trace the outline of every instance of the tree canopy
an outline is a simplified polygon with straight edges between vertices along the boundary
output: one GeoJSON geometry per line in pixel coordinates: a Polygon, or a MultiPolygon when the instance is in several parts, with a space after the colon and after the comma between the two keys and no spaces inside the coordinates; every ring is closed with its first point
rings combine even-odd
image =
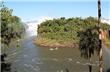
{"type": "MultiPolygon", "coordinates": [[[[75,43],[78,39],[77,34],[77,32],[85,30],[92,27],[96,27],[98,22],[98,20],[96,18],[92,17],[82,18],[78,17],[74,18],[70,18],[66,19],[65,17],[61,17],[61,18],[50,20],[48,20],[42,23],[38,26],[38,32],[37,30],[38,34],[38,37],[52,39],[54,39],[60,42],[63,41],[75,41],[75,43]]],[[[101,28],[105,30],[110,29],[110,25],[109,25],[106,23],[101,23],[101,28]]]]}
{"type": "Polygon", "coordinates": [[[1,32],[1,42],[8,45],[12,40],[17,38],[21,38],[21,37],[25,30],[24,25],[24,24],[18,16],[15,16],[12,14],[13,10],[6,7],[2,7],[0,11],[1,15],[1,21],[0,19],[1,26],[1,30],[0,28],[1,32]]]}
{"type": "Polygon", "coordinates": [[[100,45],[99,40],[99,33],[97,29],[98,28],[90,28],[88,29],[87,29],[83,31],[78,32],[79,42],[79,49],[81,52],[81,56],[85,58],[85,59],[89,59],[93,56],[91,55],[94,55],[95,51],[99,53],[97,54],[99,54],[100,47],[98,46],[100,45]]]}

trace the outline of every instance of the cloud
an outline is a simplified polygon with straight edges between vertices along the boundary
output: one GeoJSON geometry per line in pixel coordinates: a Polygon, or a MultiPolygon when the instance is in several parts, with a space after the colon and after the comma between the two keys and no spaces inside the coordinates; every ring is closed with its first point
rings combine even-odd
{"type": "Polygon", "coordinates": [[[38,25],[39,24],[47,20],[52,20],[54,18],[47,16],[43,16],[39,17],[37,21],[38,21],[38,25]]]}
{"type": "Polygon", "coordinates": [[[101,22],[104,23],[108,23],[110,26],[110,19],[103,19],[105,18],[101,19],[101,22]]]}
{"type": "Polygon", "coordinates": [[[28,27],[26,31],[27,32],[29,36],[33,36],[37,35],[37,31],[38,25],[47,20],[52,20],[54,18],[46,16],[42,16],[38,18],[35,19],[37,20],[33,20],[26,23],[26,24],[28,27]]]}

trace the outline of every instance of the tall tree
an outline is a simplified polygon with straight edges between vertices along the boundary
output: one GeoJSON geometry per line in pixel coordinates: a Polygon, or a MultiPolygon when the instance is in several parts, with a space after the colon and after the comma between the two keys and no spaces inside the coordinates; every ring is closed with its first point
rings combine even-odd
{"type": "Polygon", "coordinates": [[[81,53],[81,56],[85,58],[86,59],[88,59],[90,63],[89,63],[88,67],[89,65],[89,72],[93,72],[92,71],[91,59],[92,55],[94,55],[96,49],[98,48],[99,40],[98,38],[99,36],[97,29],[93,28],[89,28],[83,31],[78,32],[79,40],[79,49],[81,53]]]}

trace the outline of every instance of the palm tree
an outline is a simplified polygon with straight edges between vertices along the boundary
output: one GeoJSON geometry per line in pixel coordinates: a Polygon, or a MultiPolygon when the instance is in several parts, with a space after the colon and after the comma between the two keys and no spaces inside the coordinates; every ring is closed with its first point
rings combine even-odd
{"type": "Polygon", "coordinates": [[[91,59],[92,55],[94,55],[95,50],[98,48],[99,40],[98,39],[99,35],[97,29],[95,28],[91,28],[93,27],[89,28],[83,31],[78,32],[79,42],[79,49],[81,53],[81,57],[85,57],[84,58],[89,60],[89,66],[88,64],[89,68],[89,72],[93,72],[92,71],[91,59]]]}

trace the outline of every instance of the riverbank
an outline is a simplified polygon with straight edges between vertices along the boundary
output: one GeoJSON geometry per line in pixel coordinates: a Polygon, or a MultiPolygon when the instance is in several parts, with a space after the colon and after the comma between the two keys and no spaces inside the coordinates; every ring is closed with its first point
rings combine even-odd
{"type": "Polygon", "coordinates": [[[108,48],[110,49],[110,40],[106,39],[108,40],[104,41],[104,43],[107,47],[108,48]]]}
{"type": "MultiPolygon", "coordinates": [[[[56,47],[59,48],[73,48],[77,46],[78,46],[78,44],[72,41],[60,41],[52,39],[42,38],[38,38],[36,39],[32,42],[36,45],[43,46],[43,47],[56,48],[56,47]]],[[[110,41],[108,40],[107,40],[103,42],[107,47],[108,48],[110,49],[110,41]]]]}
{"type": "Polygon", "coordinates": [[[33,41],[33,43],[40,46],[52,48],[57,48],[55,47],[60,48],[72,48],[76,47],[76,44],[74,42],[70,41],[64,41],[66,42],[62,41],[59,41],[45,38],[37,38],[37,39],[33,41]]]}
{"type": "Polygon", "coordinates": [[[110,50],[110,42],[106,43],[107,48],[109,48],[110,50]]]}

